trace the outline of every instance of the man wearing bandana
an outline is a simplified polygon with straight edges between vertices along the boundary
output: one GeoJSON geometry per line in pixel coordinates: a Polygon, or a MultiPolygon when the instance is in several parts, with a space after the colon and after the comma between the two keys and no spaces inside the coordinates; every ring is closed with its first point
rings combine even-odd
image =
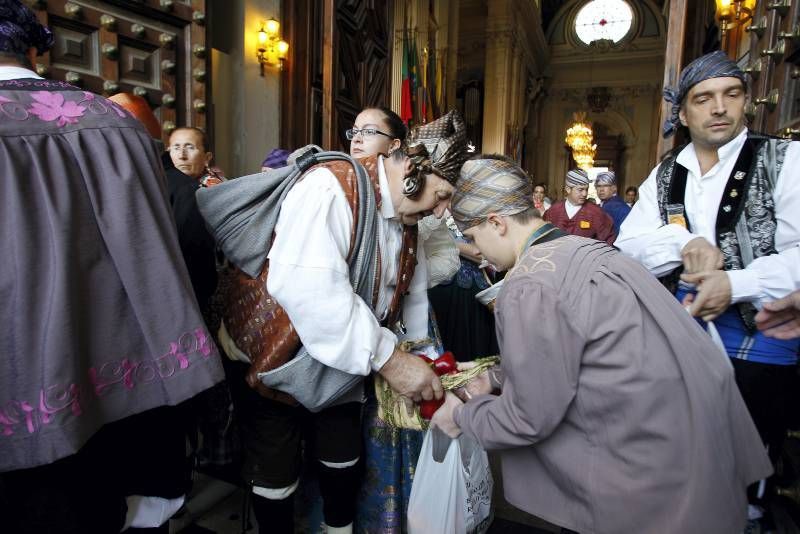
{"type": "Polygon", "coordinates": [[[467,386],[463,402],[448,391],[445,403],[434,415],[431,422],[453,438],[463,432],[488,449],[500,450],[506,500],[523,510],[569,530],[587,534],[694,532],[708,534],[740,533],[747,518],[746,485],[770,472],[769,462],[735,384],[733,372],[721,352],[676,301],[642,266],[600,241],[569,235],[541,218],[533,207],[530,184],[521,169],[508,163],[489,159],[469,161],[463,166],[451,207],[456,224],[489,261],[508,272],[495,304],[501,363],[500,373],[485,372],[467,386]]]}
{"type": "Polygon", "coordinates": [[[552,223],[569,234],[592,238],[612,244],[616,236],[613,227],[613,220],[601,208],[586,200],[590,181],[587,173],[581,169],[574,169],[567,172],[565,186],[566,196],[564,200],[555,203],[544,213],[544,220],[552,223]]]}
{"type": "MultiPolygon", "coordinates": [[[[665,89],[665,99],[673,105],[671,118],[664,123],[664,137],[672,135],[679,126],[687,128],[692,142],[674,152],[655,168],[640,189],[640,198],[623,224],[616,246],[659,276],[702,324],[712,319],[736,371],[737,383],[773,461],[777,459],[786,432],[791,390],[795,387],[795,370],[800,339],[770,340],[756,329],[755,315],[765,302],[782,298],[800,286],[800,188],[797,181],[800,164],[800,143],[764,137],[747,130],[743,111],[747,100],[744,72],[720,50],[694,60],[681,73],[678,87],[665,89]]],[[[757,496],[772,493],[762,487],[750,489],[751,504],[764,504],[757,496]]],[[[750,517],[757,518],[762,510],[753,505],[750,517]]]]}
{"type": "Polygon", "coordinates": [[[218,353],[202,319],[181,254],[155,143],[140,122],[115,103],[62,82],[43,79],[30,69],[35,57],[53,46],[52,32],[39,24],[34,13],[17,0],[0,0],[0,228],[0,324],[0,504],[1,530],[18,534],[52,532],[79,534],[144,531],[168,532],[168,519],[183,505],[187,484],[183,403],[223,379],[218,353]]]}
{"type": "MultiPolygon", "coordinates": [[[[240,259],[241,249],[251,247],[252,239],[242,239],[240,248],[224,228],[235,216],[230,199],[243,197],[249,187],[265,182],[263,174],[235,179],[198,194],[200,208],[227,257],[237,267],[257,275],[267,269],[266,290],[285,312],[309,356],[329,367],[362,377],[378,372],[394,390],[411,401],[429,400],[443,396],[440,380],[420,357],[403,351],[398,342],[428,338],[427,272],[422,257],[417,262],[416,223],[426,215],[442,216],[449,203],[461,163],[467,158],[463,120],[453,111],[430,125],[432,134],[407,150],[397,149],[390,157],[374,156],[358,159],[356,165],[367,171],[378,210],[373,236],[377,250],[376,286],[371,299],[364,299],[352,287],[348,262],[354,223],[354,209],[342,178],[359,171],[347,160],[313,164],[305,169],[280,203],[274,231],[268,230],[254,266],[240,259]]],[[[355,390],[315,414],[280,397],[268,398],[244,387],[244,379],[231,383],[240,401],[245,454],[244,478],[252,487],[253,507],[262,533],[294,533],[293,495],[299,484],[302,437],[308,437],[305,456],[316,461],[327,533],[352,533],[357,492],[361,484],[362,462],[361,412],[364,389],[361,381],[355,390]]],[[[245,349],[246,337],[228,331],[243,308],[233,299],[219,338],[229,357],[250,363],[252,355],[245,349]]],[[[290,166],[300,165],[307,153],[290,159],[290,166]]],[[[297,377],[298,387],[310,387],[301,377],[297,377]]]]}

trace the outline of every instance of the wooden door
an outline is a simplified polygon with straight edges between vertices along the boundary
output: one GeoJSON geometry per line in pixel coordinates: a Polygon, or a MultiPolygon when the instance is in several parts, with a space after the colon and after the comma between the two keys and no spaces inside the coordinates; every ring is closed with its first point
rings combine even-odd
{"type": "Polygon", "coordinates": [[[164,142],[174,127],[188,125],[207,129],[206,103],[208,99],[207,56],[205,45],[205,0],[48,0],[30,2],[41,22],[49,26],[54,33],[55,43],[50,51],[37,59],[36,70],[42,76],[71,83],[92,92],[108,96],[120,92],[129,92],[145,97],[162,123],[164,142]]]}
{"type": "Polygon", "coordinates": [[[308,143],[320,144],[326,149],[347,151],[349,144],[344,135],[362,108],[373,106],[388,106],[391,93],[391,3],[380,0],[284,0],[283,8],[287,16],[287,31],[294,48],[286,65],[287,71],[283,79],[281,142],[285,148],[293,149],[308,143]]]}
{"type": "Polygon", "coordinates": [[[391,51],[390,2],[378,0],[337,0],[335,10],[333,100],[334,104],[331,128],[333,137],[331,148],[345,150],[350,146],[343,132],[353,125],[355,118],[362,109],[372,106],[388,106],[390,95],[391,51]]]}
{"type": "Polygon", "coordinates": [[[786,136],[797,136],[800,132],[800,25],[800,1],[759,1],[749,31],[752,36],[750,52],[751,92],[753,102],[749,110],[753,128],[759,131],[786,136]]]}

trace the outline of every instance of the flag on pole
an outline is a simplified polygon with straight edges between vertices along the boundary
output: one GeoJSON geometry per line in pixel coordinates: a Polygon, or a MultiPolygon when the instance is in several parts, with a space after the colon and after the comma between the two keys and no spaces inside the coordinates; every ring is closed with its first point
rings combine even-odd
{"type": "Polygon", "coordinates": [[[410,39],[409,35],[406,31],[403,38],[402,65],[401,106],[400,117],[407,125],[414,115],[413,108],[413,100],[412,95],[413,93],[411,68],[409,59],[411,54],[410,39]]]}
{"type": "Polygon", "coordinates": [[[418,64],[419,66],[418,52],[415,38],[410,39],[408,62],[409,61],[410,86],[412,118],[415,124],[420,122],[422,116],[420,106],[421,101],[419,93],[420,86],[419,81],[419,73],[418,64]]]}

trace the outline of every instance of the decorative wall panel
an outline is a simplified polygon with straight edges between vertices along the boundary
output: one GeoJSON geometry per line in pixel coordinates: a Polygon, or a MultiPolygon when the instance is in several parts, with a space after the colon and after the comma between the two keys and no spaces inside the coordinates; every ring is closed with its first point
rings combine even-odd
{"type": "Polygon", "coordinates": [[[108,96],[120,92],[130,92],[142,96],[147,100],[162,123],[164,142],[174,126],[189,125],[207,129],[206,104],[209,99],[209,89],[204,76],[198,74],[208,71],[205,50],[205,0],[139,0],[135,2],[119,0],[50,0],[46,3],[28,1],[41,22],[51,27],[55,36],[55,44],[49,53],[37,58],[37,71],[45,77],[67,81],[90,91],[108,96]]]}

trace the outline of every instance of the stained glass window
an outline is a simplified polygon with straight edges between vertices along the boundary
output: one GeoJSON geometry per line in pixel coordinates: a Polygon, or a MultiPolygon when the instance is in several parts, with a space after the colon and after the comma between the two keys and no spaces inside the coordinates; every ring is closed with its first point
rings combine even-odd
{"type": "Polygon", "coordinates": [[[584,5],[579,11],[575,20],[575,30],[578,37],[583,43],[588,44],[601,39],[607,39],[616,43],[623,39],[629,32],[633,21],[633,12],[631,6],[624,0],[592,0],[584,5]]]}

